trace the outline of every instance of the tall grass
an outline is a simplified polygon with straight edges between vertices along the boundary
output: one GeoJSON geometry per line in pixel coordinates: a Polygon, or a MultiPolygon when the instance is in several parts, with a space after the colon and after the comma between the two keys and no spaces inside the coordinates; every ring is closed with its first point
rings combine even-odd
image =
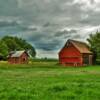
{"type": "Polygon", "coordinates": [[[57,61],[31,61],[29,64],[25,65],[26,64],[20,65],[11,65],[6,62],[1,62],[0,65],[0,100],[100,100],[100,67],[98,66],[91,66],[76,68],[64,67],[57,64],[57,61]]]}

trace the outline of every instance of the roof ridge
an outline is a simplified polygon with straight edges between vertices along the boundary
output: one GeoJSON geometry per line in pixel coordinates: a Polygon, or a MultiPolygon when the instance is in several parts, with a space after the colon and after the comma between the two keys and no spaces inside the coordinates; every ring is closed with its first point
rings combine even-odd
{"type": "Polygon", "coordinates": [[[17,57],[21,56],[21,54],[25,52],[25,50],[21,50],[19,51],[14,51],[11,55],[11,57],[17,57]]]}
{"type": "Polygon", "coordinates": [[[69,39],[69,41],[75,42],[79,43],[86,44],[85,42],[77,40],[69,39]]]}
{"type": "Polygon", "coordinates": [[[72,43],[81,53],[84,53],[85,51],[89,53],[93,53],[89,50],[89,47],[87,43],[75,40],[73,40],[69,39],[68,41],[72,43]]]}

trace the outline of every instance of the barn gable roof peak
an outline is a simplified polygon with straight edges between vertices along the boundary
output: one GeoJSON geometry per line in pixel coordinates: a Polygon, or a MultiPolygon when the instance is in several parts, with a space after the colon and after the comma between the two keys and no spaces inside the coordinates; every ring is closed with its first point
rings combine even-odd
{"type": "Polygon", "coordinates": [[[89,49],[88,45],[84,42],[75,40],[69,39],[65,45],[64,47],[67,47],[68,45],[68,43],[70,43],[74,45],[74,47],[78,49],[80,53],[87,53],[92,54],[92,53],[89,49]]]}
{"type": "MultiPolygon", "coordinates": [[[[11,51],[9,55],[9,57],[19,57],[25,52],[27,51],[24,50],[20,50],[22,51],[11,51]]],[[[27,52],[27,54],[28,54],[28,53],[27,52]]]]}

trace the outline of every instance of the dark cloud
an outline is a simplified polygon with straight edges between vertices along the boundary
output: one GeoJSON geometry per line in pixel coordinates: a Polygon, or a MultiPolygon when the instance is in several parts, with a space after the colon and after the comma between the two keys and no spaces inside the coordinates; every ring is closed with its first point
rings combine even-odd
{"type": "Polygon", "coordinates": [[[11,27],[17,26],[18,26],[18,25],[17,21],[8,21],[10,20],[6,21],[2,20],[0,22],[0,27],[7,27],[11,26],[9,27],[13,26],[11,27]]]}
{"type": "Polygon", "coordinates": [[[47,51],[51,51],[59,49],[59,48],[62,43],[60,40],[54,40],[51,42],[52,41],[45,43],[47,42],[41,42],[43,43],[39,42],[36,47],[39,49],[41,49],[47,51]]]}
{"type": "Polygon", "coordinates": [[[43,27],[47,27],[51,25],[49,22],[48,22],[44,24],[43,27]]]}
{"type": "Polygon", "coordinates": [[[38,28],[36,27],[22,26],[18,26],[19,30],[22,31],[33,31],[33,32],[38,30],[38,28]]]}
{"type": "Polygon", "coordinates": [[[31,43],[34,44],[37,49],[40,49],[44,51],[53,51],[58,49],[59,50],[67,39],[71,38],[72,39],[81,39],[85,40],[90,33],[96,29],[96,30],[99,28],[100,22],[99,23],[100,17],[100,1],[98,0],[1,0],[0,3],[0,36],[9,35],[22,37],[31,43]]]}
{"type": "Polygon", "coordinates": [[[65,36],[72,35],[77,33],[77,30],[71,29],[72,30],[67,30],[57,31],[55,35],[53,35],[57,37],[61,36],[65,36]]]}
{"type": "Polygon", "coordinates": [[[95,3],[95,0],[90,0],[90,3],[93,4],[95,3]]]}

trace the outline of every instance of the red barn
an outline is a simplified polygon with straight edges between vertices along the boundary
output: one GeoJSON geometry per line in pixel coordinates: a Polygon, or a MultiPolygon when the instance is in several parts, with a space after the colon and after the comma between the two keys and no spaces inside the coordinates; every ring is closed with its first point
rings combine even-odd
{"type": "Polygon", "coordinates": [[[79,66],[92,65],[93,54],[89,49],[86,43],[74,40],[68,40],[64,47],[63,47],[59,53],[59,63],[63,65],[70,66],[79,66]]]}
{"type": "Polygon", "coordinates": [[[25,51],[13,51],[12,53],[11,51],[8,57],[8,62],[11,64],[21,64],[28,63],[28,58],[29,56],[27,52],[25,51]]]}

